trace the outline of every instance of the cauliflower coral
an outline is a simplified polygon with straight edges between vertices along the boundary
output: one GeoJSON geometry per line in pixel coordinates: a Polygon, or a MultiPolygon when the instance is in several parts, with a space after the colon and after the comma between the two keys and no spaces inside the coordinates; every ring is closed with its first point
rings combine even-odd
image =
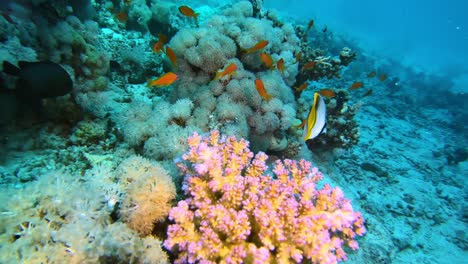
{"type": "Polygon", "coordinates": [[[317,184],[322,178],[322,174],[308,162],[304,160],[298,162],[293,160],[276,161],[272,175],[266,174],[268,169],[265,161],[269,158],[263,151],[255,155],[249,150],[249,144],[245,139],[238,140],[234,137],[220,136],[219,131],[212,131],[209,137],[202,137],[196,133],[187,140],[191,149],[182,157],[186,161],[178,164],[186,176],[184,188],[188,198],[179,202],[177,207],[171,209],[169,217],[174,223],[169,226],[167,239],[164,243],[165,247],[177,255],[176,263],[240,263],[301,262],[307,260],[317,263],[334,263],[347,259],[343,249],[344,245],[358,250],[358,244],[355,240],[356,235],[362,236],[365,232],[362,215],[354,211],[349,200],[345,199],[342,191],[325,184],[322,189],[317,188],[317,184]]]}

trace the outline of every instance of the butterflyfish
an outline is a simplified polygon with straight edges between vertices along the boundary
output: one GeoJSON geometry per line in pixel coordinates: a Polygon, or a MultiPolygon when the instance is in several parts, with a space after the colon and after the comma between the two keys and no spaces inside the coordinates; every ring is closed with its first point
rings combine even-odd
{"type": "Polygon", "coordinates": [[[352,84],[348,89],[349,90],[353,90],[363,87],[363,82],[356,82],[352,84]]]}
{"type": "Polygon", "coordinates": [[[266,92],[266,90],[263,81],[259,79],[256,79],[255,81],[255,85],[257,90],[259,94],[263,99],[267,101],[271,100],[272,96],[266,92]]]}
{"type": "Polygon", "coordinates": [[[171,72],[169,72],[154,80],[149,81],[147,85],[147,87],[151,87],[156,86],[160,87],[163,86],[168,86],[175,82],[176,81],[178,77],[175,73],[171,72]]]}
{"type": "Polygon", "coordinates": [[[304,125],[303,136],[304,142],[315,138],[322,133],[326,131],[326,106],[324,101],[321,95],[317,91],[314,95],[314,101],[304,125]]]}
{"type": "Polygon", "coordinates": [[[252,53],[256,51],[261,50],[266,47],[269,43],[269,41],[265,40],[261,40],[263,41],[260,41],[255,45],[252,47],[245,50],[246,54],[252,53]]]}
{"type": "Polygon", "coordinates": [[[214,79],[214,80],[218,80],[223,77],[226,76],[230,77],[231,76],[234,74],[237,69],[237,65],[234,63],[232,63],[226,67],[227,68],[221,71],[218,71],[214,79]]]}

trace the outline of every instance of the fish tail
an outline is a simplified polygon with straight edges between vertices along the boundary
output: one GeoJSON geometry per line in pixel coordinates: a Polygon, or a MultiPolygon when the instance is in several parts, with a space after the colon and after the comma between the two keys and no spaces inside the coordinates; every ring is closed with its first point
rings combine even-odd
{"type": "Polygon", "coordinates": [[[3,61],[3,72],[4,72],[8,74],[17,76],[19,74],[20,70],[21,69],[7,61],[3,61]]]}

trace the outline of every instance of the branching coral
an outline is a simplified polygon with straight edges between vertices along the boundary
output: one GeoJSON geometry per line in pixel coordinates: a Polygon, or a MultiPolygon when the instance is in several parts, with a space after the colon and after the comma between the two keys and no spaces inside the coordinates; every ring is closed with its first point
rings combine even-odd
{"type": "Polygon", "coordinates": [[[335,77],[340,79],[340,71],[343,66],[347,66],[351,61],[355,59],[356,54],[347,47],[343,48],[338,57],[325,56],[327,55],[326,51],[319,49],[314,49],[306,43],[302,43],[302,57],[299,63],[300,70],[297,79],[297,83],[301,84],[307,80],[318,80],[322,78],[326,77],[330,79],[335,77]],[[314,63],[313,67],[308,63],[314,63]],[[308,64],[309,68],[304,66],[308,64]]]}
{"type": "Polygon", "coordinates": [[[240,263],[244,262],[267,263],[274,261],[280,263],[310,261],[317,263],[334,263],[347,258],[342,246],[348,246],[357,250],[358,245],[354,238],[365,233],[361,214],[354,211],[349,200],[345,199],[342,191],[338,188],[333,188],[326,184],[321,190],[317,186],[323,175],[307,161],[277,160],[273,170],[273,175],[265,174],[268,169],[266,162],[268,156],[261,152],[255,155],[248,149],[249,143],[244,140],[237,140],[233,137],[220,136],[219,131],[212,131],[209,137],[202,137],[195,133],[188,141],[190,149],[183,157],[186,162],[178,165],[186,175],[185,190],[188,197],[171,210],[169,217],[174,223],[168,228],[168,239],[164,242],[164,246],[178,255],[176,263],[214,263],[221,260],[227,263],[240,263]]]}

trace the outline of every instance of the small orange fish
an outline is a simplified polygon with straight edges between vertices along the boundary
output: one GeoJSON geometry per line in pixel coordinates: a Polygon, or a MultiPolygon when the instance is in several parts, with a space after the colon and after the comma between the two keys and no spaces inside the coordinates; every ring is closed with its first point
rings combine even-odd
{"type": "Polygon", "coordinates": [[[356,82],[352,84],[348,89],[349,90],[353,90],[363,87],[363,82],[356,82]]]}
{"type": "Polygon", "coordinates": [[[159,53],[163,51],[163,46],[164,44],[160,41],[156,42],[153,46],[152,49],[155,53],[159,53]]]}
{"type": "Polygon", "coordinates": [[[269,43],[269,41],[265,40],[261,40],[263,41],[259,41],[257,44],[250,48],[245,50],[246,54],[252,53],[256,51],[260,50],[266,47],[269,43]]]}
{"type": "Polygon", "coordinates": [[[306,31],[310,30],[313,26],[314,25],[314,21],[312,18],[308,24],[307,30],[306,31]]]}
{"type": "Polygon", "coordinates": [[[10,15],[4,12],[0,11],[0,13],[6,21],[7,21],[11,24],[16,24],[13,20],[10,15]]]}
{"type": "Polygon", "coordinates": [[[128,5],[129,4],[131,3],[131,0],[124,0],[124,3],[128,5]]]}
{"type": "Polygon", "coordinates": [[[259,94],[263,99],[267,101],[271,100],[272,96],[266,92],[264,85],[264,84],[260,79],[256,79],[255,81],[255,85],[257,90],[259,94]]]}
{"type": "Polygon", "coordinates": [[[372,94],[373,90],[371,89],[370,89],[362,96],[365,97],[366,97],[372,94]]]}
{"type": "Polygon", "coordinates": [[[162,42],[163,44],[167,43],[167,36],[165,34],[161,33],[159,33],[158,36],[159,42],[162,42]]]}
{"type": "Polygon", "coordinates": [[[317,62],[313,61],[311,62],[310,62],[305,65],[304,64],[304,69],[308,70],[314,68],[316,63],[317,62]]]}
{"type": "Polygon", "coordinates": [[[319,91],[319,94],[326,97],[334,97],[335,95],[335,93],[330,89],[323,89],[319,91]]]}
{"type": "Polygon", "coordinates": [[[264,64],[265,64],[267,68],[271,68],[273,65],[273,61],[270,55],[266,53],[261,53],[260,56],[261,59],[264,64]]]}
{"type": "Polygon", "coordinates": [[[279,61],[278,59],[277,65],[277,69],[281,71],[283,74],[285,69],[284,65],[284,61],[282,57],[279,61]]]}
{"type": "Polygon", "coordinates": [[[169,72],[156,79],[152,80],[148,82],[147,87],[151,87],[155,86],[159,87],[164,86],[168,86],[175,82],[176,81],[178,77],[175,73],[171,72],[169,72]]]}
{"type": "Polygon", "coordinates": [[[298,52],[295,56],[296,60],[296,63],[298,63],[302,57],[302,52],[298,52]]]}
{"type": "Polygon", "coordinates": [[[386,80],[387,79],[387,75],[386,74],[382,74],[379,76],[379,80],[382,82],[386,80]]]}
{"type": "Polygon", "coordinates": [[[125,23],[129,18],[127,13],[122,11],[123,12],[120,12],[116,14],[115,13],[115,18],[120,21],[120,22],[125,23]]]}
{"type": "Polygon", "coordinates": [[[178,8],[180,13],[187,17],[191,17],[195,19],[197,19],[197,18],[199,14],[197,13],[191,8],[187,6],[181,6],[178,8]]]}
{"type": "Polygon", "coordinates": [[[296,91],[301,92],[305,90],[306,88],[307,90],[308,84],[309,83],[305,82],[299,86],[295,88],[296,91]]]}
{"type": "Polygon", "coordinates": [[[370,72],[367,76],[368,78],[372,78],[376,76],[376,71],[374,71],[370,72]]]}
{"type": "Polygon", "coordinates": [[[166,54],[169,58],[174,67],[177,67],[177,64],[176,55],[172,49],[168,46],[166,48],[166,54]]]}
{"type": "Polygon", "coordinates": [[[215,77],[214,80],[218,80],[223,77],[225,76],[229,76],[229,77],[233,75],[237,69],[237,65],[234,63],[232,63],[226,67],[225,70],[221,71],[218,72],[215,77]]]}

